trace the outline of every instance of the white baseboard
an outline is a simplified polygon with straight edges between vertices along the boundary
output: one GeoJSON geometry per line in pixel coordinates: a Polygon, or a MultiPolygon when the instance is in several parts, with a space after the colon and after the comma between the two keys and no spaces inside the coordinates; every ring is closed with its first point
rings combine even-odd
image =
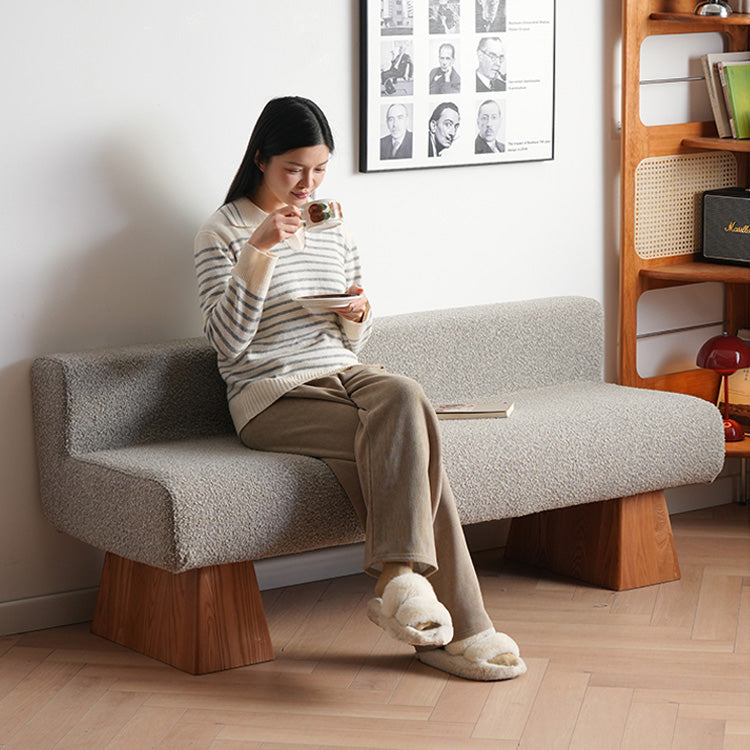
{"type": "Polygon", "coordinates": [[[363,569],[364,551],[364,544],[351,545],[272,558],[257,561],[254,566],[260,590],[271,589],[360,573],[363,569]]]}
{"type": "Polygon", "coordinates": [[[691,485],[667,489],[665,493],[669,514],[673,515],[736,502],[740,496],[740,484],[739,465],[736,459],[728,459],[719,477],[710,484],[691,485]]]}
{"type": "Polygon", "coordinates": [[[93,616],[98,588],[94,587],[0,603],[0,636],[90,621],[93,616]]]}
{"type": "MultiPolygon", "coordinates": [[[[261,590],[277,588],[360,573],[363,565],[363,545],[359,544],[256,561],[255,568],[261,590]]],[[[83,589],[0,603],[0,636],[88,621],[93,617],[97,588],[83,589]]],[[[739,489],[739,470],[729,460],[720,477],[710,485],[694,485],[670,489],[665,492],[670,515],[726,504],[737,500],[739,489]]],[[[509,522],[505,520],[467,527],[466,534],[472,551],[505,545],[509,522]]]]}

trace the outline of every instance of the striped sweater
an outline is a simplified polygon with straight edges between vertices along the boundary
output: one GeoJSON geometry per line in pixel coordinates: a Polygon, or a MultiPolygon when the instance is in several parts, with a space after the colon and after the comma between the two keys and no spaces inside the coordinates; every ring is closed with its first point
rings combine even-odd
{"type": "Polygon", "coordinates": [[[195,239],[194,259],[205,334],[217,353],[218,367],[226,383],[230,413],[237,433],[255,416],[285,393],[304,382],[340,371],[358,362],[356,353],[369,337],[372,321],[369,310],[363,323],[353,323],[333,313],[313,315],[293,299],[306,295],[344,292],[352,285],[362,283],[358,250],[342,226],[322,232],[308,233],[303,230],[273,247],[272,256],[257,251],[247,240],[267,215],[246,197],[220,207],[202,226],[195,239]]]}

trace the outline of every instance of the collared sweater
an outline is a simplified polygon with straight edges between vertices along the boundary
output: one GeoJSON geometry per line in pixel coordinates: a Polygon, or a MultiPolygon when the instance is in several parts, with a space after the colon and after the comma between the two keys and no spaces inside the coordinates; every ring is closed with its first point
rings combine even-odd
{"type": "Polygon", "coordinates": [[[308,233],[302,227],[296,234],[272,248],[270,256],[259,251],[247,242],[267,214],[245,197],[218,209],[201,227],[195,239],[194,257],[204,332],[216,352],[219,370],[227,385],[227,399],[235,428],[239,434],[247,422],[284,394],[302,383],[337,372],[358,363],[356,354],[370,335],[372,319],[369,309],[362,323],[353,323],[331,312],[311,314],[294,299],[305,295],[343,293],[352,285],[361,285],[361,268],[357,247],[342,226],[320,232],[308,233]]]}

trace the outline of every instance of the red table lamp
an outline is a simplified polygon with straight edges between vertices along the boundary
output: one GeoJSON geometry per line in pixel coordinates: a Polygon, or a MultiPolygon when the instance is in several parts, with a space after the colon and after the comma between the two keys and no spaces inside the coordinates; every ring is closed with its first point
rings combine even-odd
{"type": "Polygon", "coordinates": [[[725,441],[739,441],[744,439],[744,430],[740,424],[728,416],[729,405],[728,382],[728,377],[739,369],[750,367],[750,346],[742,338],[726,334],[715,336],[705,342],[698,353],[696,362],[699,367],[713,370],[722,376],[724,387],[724,419],[725,441]]]}

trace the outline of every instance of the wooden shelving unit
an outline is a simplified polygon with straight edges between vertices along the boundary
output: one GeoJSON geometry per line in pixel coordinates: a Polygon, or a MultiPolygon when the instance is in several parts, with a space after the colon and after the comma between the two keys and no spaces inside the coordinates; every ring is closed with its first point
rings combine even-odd
{"type": "Polygon", "coordinates": [[[714,137],[702,137],[687,137],[682,140],[682,146],[687,148],[729,151],[737,153],[750,153],[750,140],[742,140],[714,137]]]}
{"type": "MultiPolygon", "coordinates": [[[[650,12],[649,19],[656,22],[661,21],[671,23],[682,23],[695,24],[696,20],[700,23],[700,31],[711,30],[717,30],[721,31],[728,26],[747,26],[747,19],[742,15],[733,15],[725,18],[705,16],[701,17],[697,17],[691,9],[690,11],[674,12],[650,12]]],[[[691,3],[693,8],[697,5],[696,1],[691,3]]],[[[668,3],[660,3],[665,5],[668,3]]]]}
{"type": "Polygon", "coordinates": [[[725,318],[727,330],[732,333],[750,326],[750,268],[704,263],[698,258],[699,247],[664,257],[641,257],[636,249],[636,171],[643,160],[708,152],[730,152],[736,160],[737,184],[747,184],[750,141],[717,138],[714,122],[691,122],[672,125],[646,126],[640,120],[640,49],[645,38],[653,35],[718,32],[725,36],[729,51],[749,49],[750,16],[736,14],[727,18],[694,16],[695,0],[623,0],[623,112],[621,183],[620,308],[619,333],[619,382],[626,385],[687,393],[715,401],[719,385],[718,377],[711,371],[697,369],[653,377],[640,377],[637,366],[637,308],[640,295],[652,289],[710,281],[725,284],[725,318]]]}
{"type": "Polygon", "coordinates": [[[694,261],[686,263],[682,262],[646,267],[641,270],[641,275],[647,278],[678,281],[682,283],[696,283],[710,281],[726,283],[750,283],[750,269],[737,266],[731,266],[694,261]]]}

